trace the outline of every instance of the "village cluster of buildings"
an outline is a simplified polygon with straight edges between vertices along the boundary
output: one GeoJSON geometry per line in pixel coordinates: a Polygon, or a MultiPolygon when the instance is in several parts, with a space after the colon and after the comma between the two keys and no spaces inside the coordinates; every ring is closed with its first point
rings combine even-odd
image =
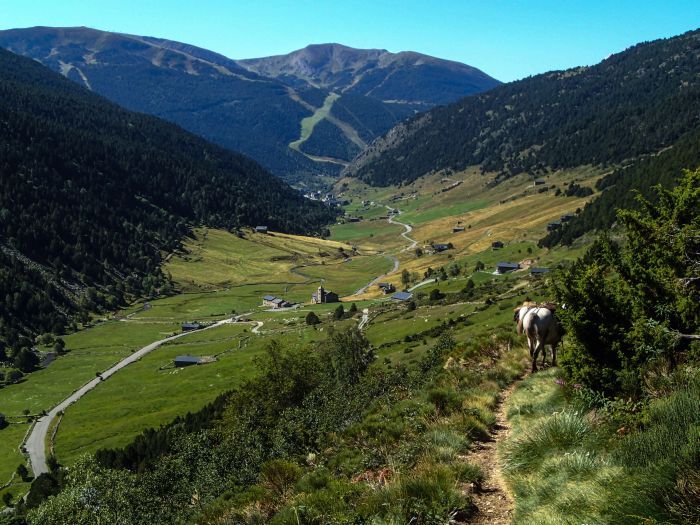
{"type": "Polygon", "coordinates": [[[323,193],[319,191],[311,191],[304,194],[304,197],[310,200],[320,201],[323,202],[329,206],[341,206],[346,205],[350,203],[348,200],[336,198],[333,194],[329,193],[323,193]]]}
{"type": "Polygon", "coordinates": [[[265,295],[262,299],[262,304],[267,307],[275,309],[288,308],[294,306],[295,303],[289,302],[282,298],[271,295],[265,295]]]}

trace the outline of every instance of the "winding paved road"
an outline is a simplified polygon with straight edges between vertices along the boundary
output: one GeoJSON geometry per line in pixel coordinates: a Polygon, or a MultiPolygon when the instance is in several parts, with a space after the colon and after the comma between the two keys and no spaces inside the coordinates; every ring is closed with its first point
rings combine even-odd
{"type": "Polygon", "coordinates": [[[409,288],[408,291],[411,292],[421,287],[432,283],[434,284],[438,282],[438,278],[430,278],[422,281],[409,288]]]}
{"type": "Polygon", "coordinates": [[[399,262],[398,258],[392,255],[384,255],[388,258],[393,261],[393,269],[373,279],[367,284],[350,295],[351,297],[361,295],[366,292],[368,288],[375,284],[388,275],[396,272],[399,268],[399,262]]]}
{"type": "Polygon", "coordinates": [[[84,385],[49,411],[48,413],[37,420],[24,444],[35,477],[48,471],[46,460],[46,439],[51,423],[55,417],[98,385],[118,371],[156,349],[164,343],[194,333],[210,329],[232,322],[232,319],[226,319],[215,323],[200,330],[185,332],[154,342],[134,352],[101,374],[101,379],[97,377],[84,385]]]}
{"type": "MultiPolygon", "coordinates": [[[[395,220],[395,215],[390,215],[388,221],[389,223],[396,224],[403,226],[406,230],[400,235],[403,237],[408,241],[411,244],[400,251],[403,252],[413,249],[417,246],[418,241],[410,237],[408,234],[412,232],[413,227],[408,224],[395,220]]],[[[387,209],[392,210],[391,206],[386,206],[387,209]]],[[[402,212],[398,209],[399,216],[402,212]]]]}
{"type": "MultiPolygon", "coordinates": [[[[354,292],[351,296],[356,296],[364,294],[367,290],[369,288],[377,283],[385,277],[398,271],[399,267],[399,261],[397,257],[392,255],[384,255],[393,261],[393,269],[373,279],[366,285],[354,292]]],[[[410,244],[399,251],[404,252],[413,249],[417,246],[418,241],[409,236],[413,229],[411,225],[395,220],[395,215],[389,215],[388,222],[392,224],[397,224],[404,227],[405,231],[401,233],[402,237],[407,240],[410,244]]],[[[386,209],[393,210],[390,206],[385,205],[386,209]]],[[[401,212],[399,209],[399,215],[401,212]]]]}

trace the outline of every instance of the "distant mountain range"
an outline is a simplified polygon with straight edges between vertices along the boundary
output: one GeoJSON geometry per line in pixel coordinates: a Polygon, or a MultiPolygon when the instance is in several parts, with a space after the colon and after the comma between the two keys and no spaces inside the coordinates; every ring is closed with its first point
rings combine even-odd
{"type": "Polygon", "coordinates": [[[106,32],[88,28],[35,28],[0,31],[0,47],[37,60],[74,81],[129,109],[162,117],[222,146],[251,156],[277,175],[293,182],[311,182],[319,176],[334,175],[369,143],[395,125],[414,113],[498,86],[498,81],[472,67],[411,52],[393,54],[383,50],[358,50],[335,44],[314,45],[287,55],[238,61],[192,45],[156,38],[106,32]]]}
{"type": "Polygon", "coordinates": [[[178,249],[195,224],[227,229],[262,224],[276,230],[301,233],[320,232],[337,213],[320,202],[310,201],[249,158],[232,152],[152,116],[127,111],[29,59],[0,49],[0,181],[0,299],[0,359],[5,345],[18,349],[31,344],[33,336],[45,332],[62,333],[67,322],[80,312],[113,309],[136,296],[152,296],[165,291],[170,286],[160,267],[163,255],[178,249]]]}

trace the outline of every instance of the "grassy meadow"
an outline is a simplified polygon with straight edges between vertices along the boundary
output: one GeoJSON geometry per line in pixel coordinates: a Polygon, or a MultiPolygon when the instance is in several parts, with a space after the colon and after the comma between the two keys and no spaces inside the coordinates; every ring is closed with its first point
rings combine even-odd
{"type": "Polygon", "coordinates": [[[344,242],[355,243],[363,247],[367,247],[380,250],[386,250],[401,247],[406,242],[398,236],[405,230],[402,226],[395,224],[390,224],[386,220],[376,219],[352,223],[343,223],[330,226],[331,235],[331,239],[344,242]]]}
{"type": "MultiPolygon", "coordinates": [[[[601,175],[600,171],[592,168],[578,168],[547,177],[557,183],[545,186],[549,190],[541,192],[527,176],[520,175],[493,187],[486,185],[488,178],[480,174],[477,169],[471,168],[446,178],[439,175],[427,176],[400,188],[371,188],[358,181],[343,179],[338,185],[345,197],[353,200],[349,207],[356,215],[386,205],[403,211],[397,220],[414,226],[410,236],[416,240],[423,253],[419,258],[414,251],[397,252],[402,268],[408,270],[415,278],[412,284],[420,282],[428,268],[435,269],[455,264],[464,268],[464,273],[472,273],[476,261],[482,261],[491,272],[499,261],[520,262],[525,266],[555,266],[564,260],[572,260],[582,253],[583,245],[553,250],[538,249],[537,242],[546,233],[546,224],[583,206],[590,198],[555,197],[553,192],[575,181],[585,186],[591,186],[601,175]],[[455,248],[440,253],[430,254],[430,243],[452,243],[455,248]],[[504,249],[491,251],[491,245],[495,240],[505,243],[504,249]],[[463,183],[448,191],[441,191],[459,179],[463,183]],[[359,206],[363,200],[375,202],[375,206],[359,206]],[[452,227],[465,227],[464,232],[452,233],[452,227]]],[[[339,240],[351,235],[361,236],[366,230],[375,235],[374,221],[334,226],[341,229],[342,235],[339,240]]],[[[400,271],[386,280],[402,288],[400,271]]],[[[404,247],[407,242],[399,237],[404,247]]]]}

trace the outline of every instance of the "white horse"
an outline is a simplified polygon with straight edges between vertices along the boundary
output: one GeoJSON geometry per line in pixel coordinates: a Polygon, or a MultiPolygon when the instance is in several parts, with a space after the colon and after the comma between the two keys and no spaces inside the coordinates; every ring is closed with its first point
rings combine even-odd
{"type": "Polygon", "coordinates": [[[518,334],[526,333],[530,354],[532,361],[532,372],[538,371],[536,361],[541,350],[543,355],[542,366],[546,363],[546,345],[550,345],[552,350],[552,366],[556,366],[556,349],[561,340],[563,333],[561,326],[554,315],[554,305],[541,306],[531,303],[525,303],[522,307],[516,308],[514,312],[514,318],[517,322],[518,334]]]}

